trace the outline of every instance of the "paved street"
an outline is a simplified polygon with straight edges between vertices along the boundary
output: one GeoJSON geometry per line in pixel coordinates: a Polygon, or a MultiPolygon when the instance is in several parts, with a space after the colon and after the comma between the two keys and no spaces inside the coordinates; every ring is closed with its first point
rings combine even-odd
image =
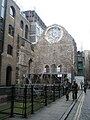
{"type": "Polygon", "coordinates": [[[86,94],[83,92],[82,96],[79,98],[73,109],[66,120],[90,120],[90,89],[89,91],[88,89],[86,94]]]}
{"type": "Polygon", "coordinates": [[[85,94],[85,99],[83,103],[83,105],[81,111],[80,117],[79,120],[90,120],[90,89],[86,91],[88,92],[85,94]]]}

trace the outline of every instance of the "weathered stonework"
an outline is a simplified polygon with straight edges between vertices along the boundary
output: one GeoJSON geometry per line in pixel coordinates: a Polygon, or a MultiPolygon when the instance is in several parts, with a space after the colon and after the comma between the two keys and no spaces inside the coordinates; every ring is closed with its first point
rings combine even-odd
{"type": "Polygon", "coordinates": [[[63,72],[66,73],[71,73],[71,70],[72,66],[75,72],[76,70],[76,62],[77,56],[76,58],[77,54],[77,49],[76,44],[74,40],[70,34],[62,27],[63,31],[63,36],[59,42],[55,43],[49,43],[45,38],[45,31],[42,35],[39,40],[39,41],[35,47],[34,65],[34,70],[35,74],[43,74],[44,72],[45,65],[48,65],[50,69],[50,72],[48,73],[51,73],[51,65],[54,64],[57,66],[60,66],[60,64],[63,68],[63,72]]]}

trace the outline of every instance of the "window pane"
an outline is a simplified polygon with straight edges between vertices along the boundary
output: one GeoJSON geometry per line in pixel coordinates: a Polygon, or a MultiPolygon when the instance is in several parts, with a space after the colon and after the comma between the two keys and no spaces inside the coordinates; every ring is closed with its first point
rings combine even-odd
{"type": "Polygon", "coordinates": [[[9,28],[8,33],[12,36],[14,36],[14,27],[11,25],[9,25],[9,28]]]}
{"type": "Polygon", "coordinates": [[[22,20],[20,23],[20,28],[23,29],[24,25],[22,20]]]}
{"type": "Polygon", "coordinates": [[[7,54],[12,55],[12,46],[10,45],[8,45],[7,52],[7,54]]]}
{"type": "Polygon", "coordinates": [[[4,6],[5,0],[2,0],[2,6],[4,6]]]}
{"type": "Polygon", "coordinates": [[[1,17],[4,18],[4,8],[2,6],[1,11],[1,17]]]}
{"type": "Polygon", "coordinates": [[[15,17],[15,10],[13,6],[11,6],[10,9],[10,15],[13,17],[15,17]]]}

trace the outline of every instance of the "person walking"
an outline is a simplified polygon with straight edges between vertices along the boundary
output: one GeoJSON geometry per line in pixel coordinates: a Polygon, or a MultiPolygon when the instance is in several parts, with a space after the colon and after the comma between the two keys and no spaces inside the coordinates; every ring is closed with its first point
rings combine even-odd
{"type": "Polygon", "coordinates": [[[86,93],[87,85],[87,83],[84,83],[83,88],[84,86],[84,93],[86,93]]]}
{"type": "Polygon", "coordinates": [[[66,101],[70,100],[69,99],[69,94],[71,86],[69,80],[67,79],[66,78],[65,89],[66,101]]]}
{"type": "Polygon", "coordinates": [[[81,80],[80,84],[81,86],[81,91],[83,88],[83,82],[81,80]]]}
{"type": "Polygon", "coordinates": [[[78,85],[74,79],[72,86],[72,97],[74,99],[72,100],[77,99],[78,87],[78,85]]]}

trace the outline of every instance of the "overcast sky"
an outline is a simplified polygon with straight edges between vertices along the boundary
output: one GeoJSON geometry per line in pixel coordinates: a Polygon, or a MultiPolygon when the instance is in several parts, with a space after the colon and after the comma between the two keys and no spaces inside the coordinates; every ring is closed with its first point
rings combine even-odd
{"type": "Polygon", "coordinates": [[[21,11],[28,10],[35,10],[40,17],[47,26],[54,24],[57,24],[63,26],[75,40],[76,41],[78,50],[90,50],[90,0],[14,0],[19,6],[21,10],[21,11]]]}

